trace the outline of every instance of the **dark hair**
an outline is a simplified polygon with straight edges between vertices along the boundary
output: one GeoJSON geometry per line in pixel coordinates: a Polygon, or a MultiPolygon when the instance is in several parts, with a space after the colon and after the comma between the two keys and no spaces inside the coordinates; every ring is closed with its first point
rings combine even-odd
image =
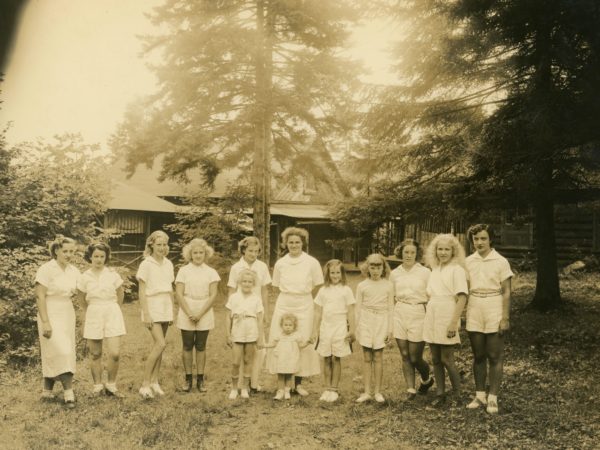
{"type": "Polygon", "coordinates": [[[394,250],[395,255],[398,259],[402,259],[402,253],[405,247],[411,245],[415,247],[417,252],[416,256],[416,260],[419,261],[422,257],[423,252],[421,247],[419,243],[413,239],[409,238],[402,241],[394,250]]]}
{"type": "Polygon", "coordinates": [[[74,239],[60,235],[56,235],[55,239],[48,244],[48,249],[53,259],[56,259],[58,250],[63,247],[64,244],[76,244],[76,241],[74,239]]]}
{"type": "Polygon", "coordinates": [[[261,248],[259,239],[253,236],[249,236],[244,238],[238,243],[238,250],[241,255],[244,255],[247,248],[253,246],[258,246],[260,251],[261,248]]]}
{"type": "Polygon", "coordinates": [[[330,270],[332,266],[340,266],[341,270],[341,284],[346,286],[346,271],[341,261],[337,259],[332,259],[325,264],[323,268],[324,278],[324,282],[325,286],[329,286],[331,283],[330,270]]]}
{"type": "Polygon", "coordinates": [[[85,261],[91,264],[91,259],[93,254],[95,250],[99,250],[105,253],[106,258],[105,259],[105,264],[109,263],[110,258],[111,250],[109,245],[104,243],[91,243],[86,249],[84,256],[85,261]]]}
{"type": "Polygon", "coordinates": [[[490,247],[493,247],[496,235],[491,225],[487,224],[475,224],[470,227],[467,231],[467,237],[470,244],[474,244],[473,240],[475,235],[482,231],[486,231],[488,234],[490,242],[490,247]]]}

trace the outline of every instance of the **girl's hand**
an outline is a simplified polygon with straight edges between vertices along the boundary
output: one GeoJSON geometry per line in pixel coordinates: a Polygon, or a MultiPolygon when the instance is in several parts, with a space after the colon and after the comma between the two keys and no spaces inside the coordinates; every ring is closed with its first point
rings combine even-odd
{"type": "Polygon", "coordinates": [[[262,349],[265,348],[265,344],[264,341],[260,340],[257,343],[257,347],[258,349],[262,349]]]}
{"type": "Polygon", "coordinates": [[[313,333],[315,334],[312,334],[309,340],[309,343],[313,343],[317,341],[318,337],[318,333],[313,333]]]}
{"type": "Polygon", "coordinates": [[[46,338],[50,339],[52,335],[52,328],[48,320],[47,322],[42,322],[42,335],[46,338]]]}
{"type": "Polygon", "coordinates": [[[509,319],[502,319],[499,324],[499,328],[498,332],[500,336],[503,336],[505,332],[509,331],[510,327],[510,323],[509,319]]]}
{"type": "Polygon", "coordinates": [[[356,339],[354,332],[348,332],[345,339],[348,343],[351,343],[355,341],[356,339]]]}
{"type": "Polygon", "coordinates": [[[393,341],[393,333],[390,332],[385,338],[384,343],[387,345],[391,345],[393,341]]]}
{"type": "Polygon", "coordinates": [[[450,324],[447,329],[447,333],[446,335],[448,339],[452,339],[456,337],[458,331],[457,330],[457,326],[454,324],[450,324]]]}
{"type": "Polygon", "coordinates": [[[188,317],[193,323],[197,323],[200,319],[201,316],[197,314],[196,315],[192,314],[191,313],[188,317]]]}
{"type": "Polygon", "coordinates": [[[229,336],[227,336],[226,341],[226,343],[228,347],[232,347],[233,342],[232,341],[231,337],[229,336]]]}
{"type": "Polygon", "coordinates": [[[144,318],[143,323],[144,327],[150,330],[152,329],[153,323],[152,319],[144,315],[144,318]]]}

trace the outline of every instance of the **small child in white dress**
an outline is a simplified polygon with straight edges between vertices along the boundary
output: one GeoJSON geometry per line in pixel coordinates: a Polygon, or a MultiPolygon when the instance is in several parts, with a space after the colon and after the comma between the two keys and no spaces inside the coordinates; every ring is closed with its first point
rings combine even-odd
{"type": "Polygon", "coordinates": [[[351,354],[350,344],[354,340],[355,328],[355,313],[354,308],[355,300],[351,289],[346,284],[346,274],[341,260],[333,259],[326,263],[323,270],[325,284],[319,291],[315,299],[315,315],[312,342],[318,342],[317,351],[323,358],[323,366],[325,390],[320,398],[321,401],[334,402],[339,398],[338,389],[341,376],[341,358],[351,354]]]}
{"type": "Polygon", "coordinates": [[[274,348],[273,355],[274,360],[272,366],[276,370],[271,373],[276,373],[278,377],[277,384],[277,390],[274,400],[290,399],[290,395],[293,375],[298,371],[298,367],[300,356],[300,350],[308,345],[308,341],[304,341],[298,332],[298,320],[296,316],[290,313],[286,313],[281,316],[280,323],[281,332],[280,336],[271,343],[264,346],[267,348],[274,348]]]}
{"type": "Polygon", "coordinates": [[[244,380],[241,391],[241,398],[249,399],[249,389],[253,358],[257,344],[262,348],[263,344],[263,306],[261,297],[254,292],[254,288],[257,282],[257,274],[251,270],[245,269],[239,273],[237,284],[241,289],[230,296],[226,306],[230,313],[226,315],[226,327],[227,345],[232,347],[233,351],[232,370],[232,389],[229,395],[230,400],[236,399],[238,395],[238,387],[240,365],[243,359],[244,367],[244,380]]]}

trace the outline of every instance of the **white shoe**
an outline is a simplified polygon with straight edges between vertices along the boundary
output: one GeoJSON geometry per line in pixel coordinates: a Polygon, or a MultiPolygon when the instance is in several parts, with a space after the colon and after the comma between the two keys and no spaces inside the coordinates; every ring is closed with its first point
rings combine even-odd
{"type": "Polygon", "coordinates": [[[329,395],[326,401],[332,403],[338,400],[339,396],[338,392],[334,391],[330,391],[329,394],[329,395]]]}
{"type": "Polygon", "coordinates": [[[100,395],[104,390],[104,388],[105,388],[103,384],[95,384],[97,385],[93,385],[92,394],[96,395],[100,395]]]}
{"type": "Polygon", "coordinates": [[[481,399],[477,397],[476,397],[465,407],[468,409],[477,409],[483,406],[485,407],[487,405],[487,401],[481,399]]]}
{"type": "Polygon", "coordinates": [[[238,396],[238,390],[236,389],[232,389],[228,397],[229,400],[235,400],[238,396]]]}
{"type": "Polygon", "coordinates": [[[498,414],[499,408],[498,410],[498,405],[496,401],[490,400],[492,401],[488,401],[486,410],[488,414],[498,414]]]}
{"type": "Polygon", "coordinates": [[[381,403],[385,402],[385,399],[381,393],[375,393],[374,398],[376,402],[381,403]]]}
{"type": "Polygon", "coordinates": [[[319,401],[329,401],[328,399],[330,395],[330,391],[329,390],[325,390],[322,394],[319,399],[319,401]]]}
{"type": "Polygon", "coordinates": [[[297,385],[295,389],[296,393],[299,395],[304,397],[309,395],[309,392],[300,385],[297,385]]]}
{"type": "Polygon", "coordinates": [[[154,383],[150,385],[150,389],[154,392],[153,393],[159,396],[164,396],[165,394],[165,392],[163,391],[158,383],[154,383]]]}
{"type": "Polygon", "coordinates": [[[150,399],[154,398],[154,395],[152,389],[149,388],[151,387],[143,387],[143,386],[139,389],[139,393],[144,400],[150,399]]]}
{"type": "Polygon", "coordinates": [[[291,397],[290,388],[286,388],[285,390],[284,388],[284,399],[289,400],[291,397]]]}
{"type": "Polygon", "coordinates": [[[282,400],[284,397],[284,391],[280,389],[278,389],[274,397],[274,400],[282,400]]]}
{"type": "Polygon", "coordinates": [[[249,393],[247,389],[241,389],[241,395],[240,393],[241,398],[248,399],[249,397],[249,393]]]}
{"type": "Polygon", "coordinates": [[[366,393],[363,393],[357,398],[356,403],[362,403],[368,401],[372,399],[371,395],[365,392],[366,393]]]}

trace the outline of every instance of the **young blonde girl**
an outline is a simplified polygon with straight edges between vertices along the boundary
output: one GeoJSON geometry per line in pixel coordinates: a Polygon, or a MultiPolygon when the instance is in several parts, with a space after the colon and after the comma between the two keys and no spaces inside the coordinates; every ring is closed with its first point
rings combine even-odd
{"type": "Polygon", "coordinates": [[[192,388],[193,378],[194,352],[196,365],[196,387],[199,392],[207,392],[204,383],[204,374],[206,358],[206,344],[209,332],[214,328],[214,320],[213,305],[217,295],[217,289],[220,278],[216,270],[206,264],[207,260],[213,255],[214,251],[203,239],[195,238],[182,249],[182,254],[187,264],[180,269],[175,280],[175,294],[179,308],[177,319],[177,327],[181,330],[182,342],[182,358],[185,374],[185,383],[182,390],[189,393],[192,388]]]}
{"type": "Polygon", "coordinates": [[[158,382],[163,351],[165,347],[165,339],[168,327],[173,322],[173,291],[172,284],[174,280],[174,271],[172,263],[166,257],[169,250],[168,244],[169,238],[163,231],[157,230],[148,236],[144,253],[146,257],[139,266],[136,276],[139,284],[139,294],[142,322],[149,331],[153,340],[153,345],[146,361],[142,386],[139,391],[143,399],[153,398],[155,394],[160,396],[165,395],[158,382]]]}
{"type": "Polygon", "coordinates": [[[82,299],[84,318],[83,337],[87,339],[91,362],[91,371],[94,384],[93,389],[93,394],[99,394],[105,390],[107,394],[119,397],[124,396],[117,390],[116,379],[119,365],[120,345],[121,336],[126,334],[125,325],[120,306],[123,302],[124,296],[123,281],[119,274],[105,266],[110,260],[110,247],[102,242],[88,245],[84,258],[92,266],[79,277],[77,285],[79,294],[82,299]],[[106,385],[102,385],[102,359],[103,341],[108,351],[107,375],[108,379],[106,385]]]}
{"type": "Polygon", "coordinates": [[[237,281],[240,290],[231,295],[226,305],[229,312],[226,316],[226,329],[227,345],[233,348],[232,373],[232,389],[229,396],[230,401],[236,399],[238,395],[238,380],[241,362],[244,362],[244,378],[241,393],[242,398],[249,398],[250,379],[254,354],[257,344],[261,349],[264,343],[263,338],[264,334],[263,327],[263,307],[261,297],[254,292],[257,281],[256,273],[248,269],[244,269],[239,273],[237,281]]]}
{"type": "Polygon", "coordinates": [[[386,401],[381,393],[383,370],[382,358],[384,346],[393,340],[392,327],[392,321],[394,304],[393,295],[393,286],[387,279],[390,273],[390,267],[381,254],[370,254],[361,269],[368,278],[357,285],[356,295],[357,315],[357,338],[363,350],[363,371],[364,391],[355,402],[361,403],[371,399],[371,382],[374,377],[374,399],[380,403],[386,401]]]}
{"type": "Polygon", "coordinates": [[[270,343],[264,346],[267,348],[274,348],[272,355],[272,363],[270,366],[271,373],[277,374],[278,378],[277,383],[277,390],[274,400],[290,399],[293,375],[297,373],[300,362],[300,350],[306,347],[309,342],[304,340],[298,331],[298,319],[294,314],[288,313],[284,313],[280,318],[279,322],[280,332],[277,337],[270,343]]]}
{"type": "Polygon", "coordinates": [[[354,340],[355,328],[355,312],[354,308],[355,300],[352,291],[346,284],[346,273],[341,261],[334,259],[327,262],[323,268],[325,284],[319,291],[315,299],[315,314],[313,335],[311,341],[318,342],[317,351],[323,358],[324,382],[326,388],[321,397],[321,401],[334,402],[339,398],[338,389],[341,373],[341,358],[351,354],[350,344],[354,340]]]}
{"type": "Polygon", "coordinates": [[[440,406],[446,402],[445,385],[445,371],[447,371],[453,388],[453,394],[458,402],[460,398],[461,386],[460,374],[455,365],[454,358],[454,346],[460,343],[459,332],[460,318],[466,302],[468,289],[466,273],[464,269],[465,261],[465,252],[457,238],[450,234],[440,234],[435,237],[429,245],[426,252],[426,261],[432,270],[427,287],[427,292],[429,300],[423,326],[423,337],[430,347],[436,384],[436,398],[432,405],[440,406]]]}

